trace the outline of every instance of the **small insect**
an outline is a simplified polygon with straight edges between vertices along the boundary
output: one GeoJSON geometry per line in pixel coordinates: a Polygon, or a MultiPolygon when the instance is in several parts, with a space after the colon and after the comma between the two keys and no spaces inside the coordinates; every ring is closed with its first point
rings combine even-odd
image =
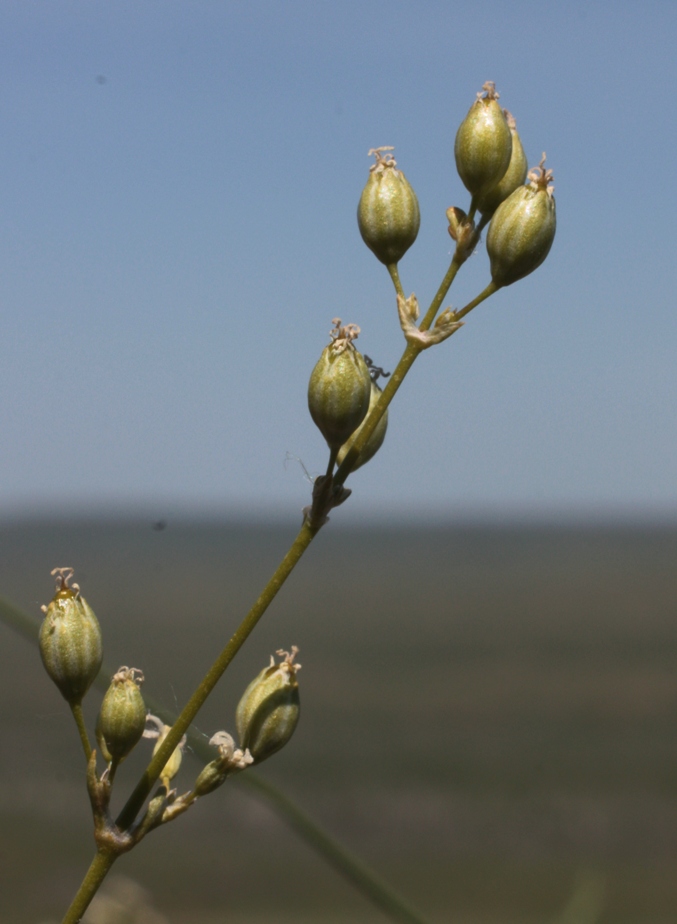
{"type": "Polygon", "coordinates": [[[391,372],[386,372],[380,367],[376,366],[371,358],[365,354],[363,358],[369,370],[370,376],[373,382],[377,382],[379,377],[383,377],[386,378],[390,376],[391,372]]]}

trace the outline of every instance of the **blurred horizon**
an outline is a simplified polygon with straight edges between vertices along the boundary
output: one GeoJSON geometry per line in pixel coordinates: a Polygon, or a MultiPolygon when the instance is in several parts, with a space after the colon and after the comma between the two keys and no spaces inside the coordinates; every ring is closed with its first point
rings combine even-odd
{"type": "MultiPolygon", "coordinates": [[[[348,532],[381,528],[452,530],[459,529],[534,530],[594,530],[655,529],[659,531],[677,528],[677,511],[640,506],[602,505],[570,505],[565,508],[541,506],[536,508],[504,506],[449,507],[421,505],[414,509],[365,504],[362,498],[356,498],[333,511],[324,530],[348,532]],[[360,506],[351,517],[344,516],[351,504],[360,506]]],[[[303,518],[302,507],[296,511],[280,506],[248,508],[234,504],[157,503],[147,502],[135,504],[83,505],[40,504],[33,507],[22,505],[8,508],[0,518],[0,530],[5,527],[33,526],[42,523],[51,527],[60,524],[69,527],[88,524],[111,525],[149,525],[160,531],[170,527],[196,526],[252,529],[299,529],[303,518]]]]}

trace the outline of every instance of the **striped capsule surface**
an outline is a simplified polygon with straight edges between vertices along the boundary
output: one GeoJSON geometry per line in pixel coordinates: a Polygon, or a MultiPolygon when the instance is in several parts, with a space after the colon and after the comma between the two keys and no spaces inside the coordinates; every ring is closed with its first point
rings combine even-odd
{"type": "Polygon", "coordinates": [[[81,594],[77,585],[70,587],[67,582],[72,574],[72,569],[54,569],[58,576],[57,591],[48,606],[44,608],[45,616],[39,632],[39,646],[42,659],[47,672],[67,701],[72,704],[80,702],[95,678],[101,666],[103,655],[100,626],[94,613],[81,594]]]}

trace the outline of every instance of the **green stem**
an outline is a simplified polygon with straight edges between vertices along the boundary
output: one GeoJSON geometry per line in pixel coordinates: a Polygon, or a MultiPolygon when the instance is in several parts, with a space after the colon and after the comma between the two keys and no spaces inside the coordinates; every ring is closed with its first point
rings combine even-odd
{"type": "Polygon", "coordinates": [[[63,919],[62,924],[78,924],[116,859],[113,853],[97,852],[72,903],[63,919]]]}
{"type": "Polygon", "coordinates": [[[263,591],[228,643],[210,668],[177,718],[163,743],[149,763],[140,780],[117,819],[117,825],[124,830],[130,827],[169,758],[213,689],[260,619],[319,530],[319,527],[312,527],[305,521],[294,542],[263,591]]]}
{"type": "Polygon", "coordinates": [[[386,266],[387,269],[391,277],[397,294],[404,298],[404,291],[400,280],[397,262],[386,266]]]}
{"type": "Polygon", "coordinates": [[[240,778],[242,782],[248,783],[250,788],[263,795],[302,837],[339,872],[343,875],[371,901],[394,921],[404,924],[426,924],[425,920],[372,871],[327,834],[317,827],[311,819],[281,792],[259,776],[250,777],[244,773],[240,778]]]}
{"type": "Polygon", "coordinates": [[[480,294],[463,308],[458,311],[454,312],[455,319],[460,319],[467,315],[474,308],[497,291],[501,287],[492,281],[480,294]]]}
{"type": "Polygon", "coordinates": [[[455,254],[448,270],[437,291],[423,320],[419,325],[419,329],[423,331],[428,330],[433,322],[446,295],[453,282],[458,271],[461,265],[455,254]]]}
{"type": "Polygon", "coordinates": [[[111,761],[109,766],[108,779],[109,784],[112,789],[115,778],[116,773],[120,763],[120,760],[114,757],[111,761]]]}
{"type": "Polygon", "coordinates": [[[92,750],[84,720],[81,702],[75,704],[71,703],[70,706],[79,734],[86,760],[88,763],[91,756],[92,750]]]}
{"type": "Polygon", "coordinates": [[[327,468],[325,476],[326,478],[330,477],[333,471],[336,461],[340,447],[334,449],[330,449],[330,454],[327,468]]]}
{"type": "Polygon", "coordinates": [[[484,229],[489,223],[491,219],[491,215],[482,215],[481,219],[476,228],[476,233],[479,239],[484,229]]]}

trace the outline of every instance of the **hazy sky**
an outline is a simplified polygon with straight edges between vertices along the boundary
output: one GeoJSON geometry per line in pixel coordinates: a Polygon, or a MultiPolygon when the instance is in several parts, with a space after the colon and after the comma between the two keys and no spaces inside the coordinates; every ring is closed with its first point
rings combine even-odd
{"type": "MultiPolygon", "coordinates": [[[[404,287],[424,302],[432,296],[451,258],[444,210],[469,201],[453,165],[455,131],[485,80],[493,79],[516,120],[531,165],[546,151],[555,176],[559,228],[552,252],[538,272],[486,301],[450,341],[422,356],[392,407],[389,435],[379,455],[350,481],[355,496],[334,517],[348,523],[377,512],[639,512],[677,514],[677,376],[675,112],[677,9],[673,3],[383,2],[64,2],[4,0],[0,8],[0,271],[2,359],[0,366],[0,512],[149,510],[159,517],[174,509],[265,514],[266,509],[297,515],[310,493],[300,461],[313,476],[326,467],[326,448],[306,409],[307,382],[335,316],[363,327],[358,346],[386,368],[394,367],[403,345],[389,277],[360,239],[354,215],[374,146],[390,144],[421,202],[422,226],[418,241],[400,265],[404,287]]],[[[488,260],[482,243],[444,303],[461,307],[488,283],[488,260]]]]}

